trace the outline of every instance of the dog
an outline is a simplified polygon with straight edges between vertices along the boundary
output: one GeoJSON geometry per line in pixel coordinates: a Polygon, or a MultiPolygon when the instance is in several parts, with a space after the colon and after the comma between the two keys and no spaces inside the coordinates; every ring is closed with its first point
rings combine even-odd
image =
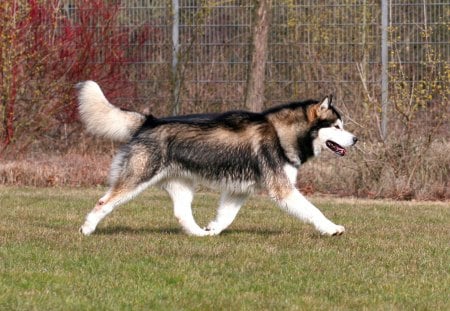
{"type": "Polygon", "coordinates": [[[300,166],[325,149],[344,157],[348,148],[357,142],[356,136],[344,129],[341,115],[332,104],[332,96],[328,96],[320,101],[310,100],[277,106],[259,113],[243,111],[232,111],[219,114],[201,114],[158,118],[136,112],[123,110],[110,104],[96,82],[86,81],[77,84],[79,117],[89,133],[124,143],[112,161],[109,177],[110,188],[104,196],[100,198],[80,229],[81,234],[89,235],[94,232],[98,223],[118,206],[128,201],[150,186],[159,186],[168,193],[173,202],[174,214],[182,228],[188,235],[197,236],[218,235],[232,223],[247,197],[254,192],[263,190],[284,210],[302,221],[313,225],[322,235],[341,235],[345,230],[343,226],[337,225],[328,219],[295,188],[297,173],[300,166]],[[202,184],[222,191],[216,218],[204,228],[200,227],[193,218],[191,207],[196,184],[202,184]]]}

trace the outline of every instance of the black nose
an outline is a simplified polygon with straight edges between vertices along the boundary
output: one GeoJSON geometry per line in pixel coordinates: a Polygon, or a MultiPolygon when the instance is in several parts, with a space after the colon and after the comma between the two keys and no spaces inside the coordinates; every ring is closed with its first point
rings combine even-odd
{"type": "Polygon", "coordinates": [[[356,143],[358,140],[358,138],[354,136],[353,139],[353,144],[357,144],[356,143]]]}

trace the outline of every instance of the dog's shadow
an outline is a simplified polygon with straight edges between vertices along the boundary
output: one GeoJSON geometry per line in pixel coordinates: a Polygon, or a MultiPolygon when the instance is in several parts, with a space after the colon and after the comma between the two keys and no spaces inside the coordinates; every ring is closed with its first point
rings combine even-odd
{"type": "MultiPolygon", "coordinates": [[[[152,228],[150,227],[141,227],[119,226],[108,226],[110,227],[98,228],[95,232],[96,235],[117,235],[121,234],[140,235],[152,234],[169,235],[186,235],[181,228],[167,227],[152,228]]],[[[236,234],[247,235],[256,235],[267,236],[282,235],[284,232],[281,230],[268,229],[246,228],[238,228],[234,229],[229,229],[222,232],[219,236],[224,236],[236,234]]]]}
{"type": "Polygon", "coordinates": [[[109,227],[99,228],[95,231],[95,234],[100,235],[111,235],[126,234],[135,235],[156,234],[184,234],[182,230],[178,228],[167,228],[159,227],[161,228],[141,227],[117,226],[107,226],[109,227]]]}

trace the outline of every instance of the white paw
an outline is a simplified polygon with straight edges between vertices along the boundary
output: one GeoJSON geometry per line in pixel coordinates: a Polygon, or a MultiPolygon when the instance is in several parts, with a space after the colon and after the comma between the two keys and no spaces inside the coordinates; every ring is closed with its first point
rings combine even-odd
{"type": "Polygon", "coordinates": [[[329,220],[325,219],[315,224],[316,229],[322,234],[331,236],[334,235],[340,235],[344,233],[345,229],[344,227],[335,224],[329,220]]]}
{"type": "Polygon", "coordinates": [[[222,232],[219,230],[205,228],[205,230],[208,234],[206,235],[211,236],[215,236],[220,234],[222,232]]]}
{"type": "Polygon", "coordinates": [[[92,226],[90,223],[86,222],[80,227],[79,232],[86,236],[88,236],[92,234],[95,230],[95,226],[92,226]]]}
{"type": "Polygon", "coordinates": [[[319,230],[323,235],[334,236],[342,235],[345,231],[345,229],[344,227],[340,225],[339,225],[332,224],[328,225],[324,228],[319,229],[319,230]]]}
{"type": "Polygon", "coordinates": [[[217,223],[214,221],[212,221],[212,222],[208,224],[208,226],[203,229],[208,232],[210,236],[219,235],[223,230],[223,229],[219,227],[217,223]]]}
{"type": "Polygon", "coordinates": [[[200,237],[209,236],[211,235],[210,232],[207,231],[200,228],[190,229],[183,228],[184,232],[188,235],[191,236],[195,236],[200,237]]]}

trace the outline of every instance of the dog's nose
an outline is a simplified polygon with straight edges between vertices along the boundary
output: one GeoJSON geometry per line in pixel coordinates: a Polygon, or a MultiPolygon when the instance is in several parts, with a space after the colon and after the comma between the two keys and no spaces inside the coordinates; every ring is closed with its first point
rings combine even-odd
{"type": "Polygon", "coordinates": [[[353,138],[353,144],[357,144],[355,143],[359,140],[358,139],[355,135],[353,138]]]}

